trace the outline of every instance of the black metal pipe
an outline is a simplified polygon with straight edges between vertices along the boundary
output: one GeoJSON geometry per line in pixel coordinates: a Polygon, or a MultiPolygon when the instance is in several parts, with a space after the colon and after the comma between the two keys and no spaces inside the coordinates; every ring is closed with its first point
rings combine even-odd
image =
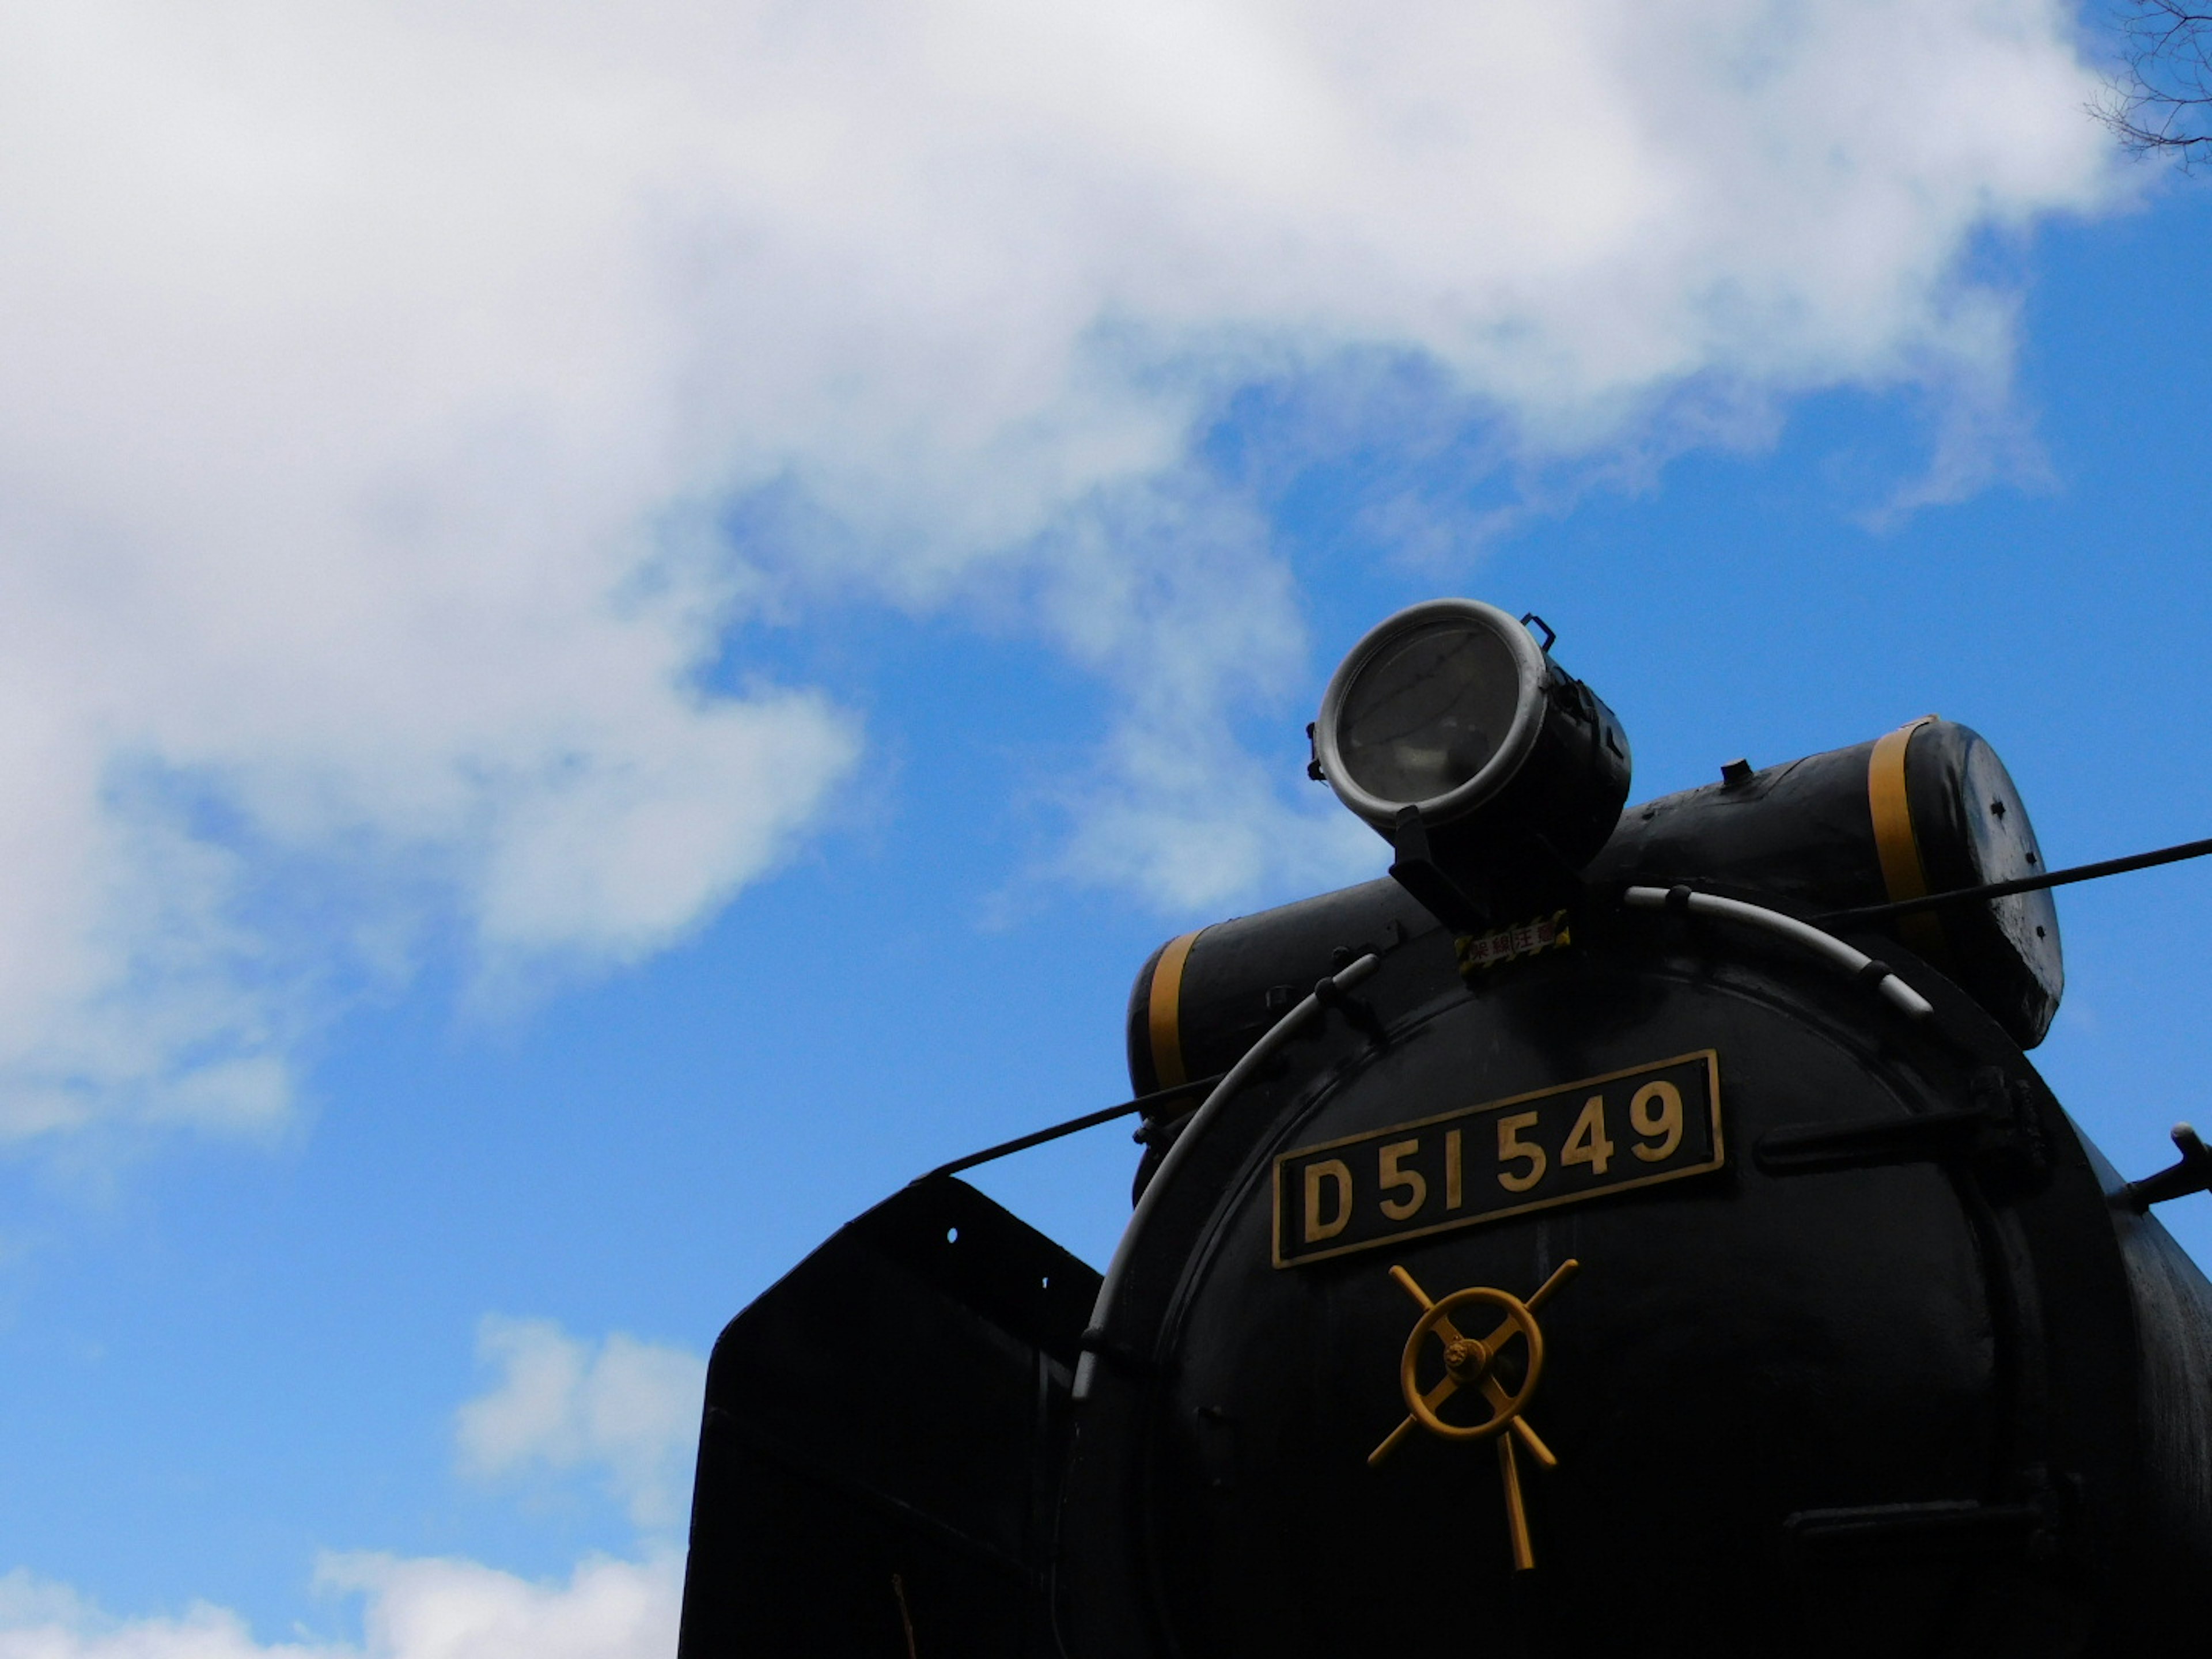
{"type": "Polygon", "coordinates": [[[2058,886],[2212,854],[2212,838],[2113,860],[1966,889],[1959,889],[1887,903],[1826,913],[1812,919],[1822,926],[1875,921],[1944,907],[2058,886]]]}
{"type": "Polygon", "coordinates": [[[923,1181],[956,1174],[975,1166],[1147,1109],[1210,1089],[1227,1073],[1220,1073],[1178,1085],[1004,1142],[940,1165],[917,1179],[923,1181]]]}
{"type": "Polygon", "coordinates": [[[2173,1127],[2171,1136],[2180,1155],[2180,1162],[2168,1169],[2140,1181],[2128,1183],[2121,1196],[2130,1207],[2140,1214],[2154,1204],[2212,1188],[2212,1152],[2206,1148],[2191,1126],[2183,1122],[2173,1127]]]}

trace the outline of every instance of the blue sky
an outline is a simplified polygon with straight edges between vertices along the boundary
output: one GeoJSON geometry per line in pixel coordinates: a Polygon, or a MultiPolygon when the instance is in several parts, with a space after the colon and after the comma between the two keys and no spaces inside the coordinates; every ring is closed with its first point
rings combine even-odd
{"type": "MultiPolygon", "coordinates": [[[[500,8],[210,9],[155,26],[124,3],[7,26],[90,114],[24,93],[3,143],[0,423],[0,707],[12,732],[0,836],[19,874],[0,940],[0,1656],[334,1654],[665,1652],[698,1362],[724,1320],[842,1220],[945,1157],[1121,1097],[1122,1000],[1149,948],[1182,928],[1378,872],[1383,848],[1303,779],[1304,726],[1341,649],[1394,607],[1443,592],[1540,611],[1635,739],[1638,797],[1871,736],[1933,708],[1995,741],[2063,863],[2212,834],[2203,386],[2212,379],[2212,185],[2121,161],[2080,110],[2095,47],[2046,6],[1746,7],[1409,9],[1401,41],[1362,42],[1299,8],[1067,9],[1063,33],[1011,30],[1004,8],[830,9],[797,40],[763,10],[573,7],[526,37],[500,8]],[[1528,106],[1527,82],[1569,67],[1592,107],[1528,106]]],[[[2200,1004],[2212,875],[2187,866],[2067,892],[2068,1003],[2037,1062],[2116,1163],[2147,1170],[2203,1096],[2200,1004]]],[[[1125,1216],[1132,1147],[1111,1128],[982,1171],[986,1189],[1097,1262],[1125,1216]]],[[[2212,1250],[2212,1201],[2166,1212],[2200,1260],[2212,1250]]]]}

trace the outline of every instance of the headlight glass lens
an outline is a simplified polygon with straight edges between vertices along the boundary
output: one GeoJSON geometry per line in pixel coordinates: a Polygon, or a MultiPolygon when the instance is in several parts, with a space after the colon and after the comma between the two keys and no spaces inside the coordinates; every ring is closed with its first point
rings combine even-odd
{"type": "Polygon", "coordinates": [[[1469,781],[1496,753],[1513,725],[1522,685],[1516,657],[1509,645],[1489,629],[1454,617],[1432,623],[1384,646],[1360,669],[1344,697],[1337,727],[1337,745],[1343,766],[1360,788],[1381,799],[1410,805],[1434,799],[1469,781]]]}

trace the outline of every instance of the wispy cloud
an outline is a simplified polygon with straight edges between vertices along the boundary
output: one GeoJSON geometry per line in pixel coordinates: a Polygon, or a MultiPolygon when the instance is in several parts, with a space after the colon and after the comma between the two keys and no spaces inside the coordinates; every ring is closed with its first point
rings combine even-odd
{"type": "Polygon", "coordinates": [[[176,1617],[116,1620],[67,1587],[39,1581],[20,1570],[0,1577],[0,1659],[665,1659],[675,1651],[681,1589],[681,1559],[669,1553],[637,1562],[599,1558],[580,1563],[566,1581],[536,1582],[465,1560],[356,1554],[325,1557],[316,1577],[323,1589],[364,1597],[364,1641],[359,1645],[315,1641],[262,1644],[236,1613],[203,1603],[176,1617]]]}
{"type": "Polygon", "coordinates": [[[597,1343],[579,1340],[551,1321],[489,1316],[478,1327],[478,1361],[498,1373],[494,1386],[458,1409],[455,1430],[463,1467],[480,1478],[585,1472],[599,1478],[641,1528],[676,1527],[685,1516],[704,1385],[704,1361],[690,1352],[615,1334],[597,1343]]]}

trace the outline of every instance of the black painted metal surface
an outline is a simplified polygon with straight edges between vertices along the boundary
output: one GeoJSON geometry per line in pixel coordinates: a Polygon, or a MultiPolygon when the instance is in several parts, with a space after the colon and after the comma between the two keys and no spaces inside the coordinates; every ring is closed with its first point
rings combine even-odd
{"type": "Polygon", "coordinates": [[[1085,1264],[959,1181],[940,1177],[912,1186],[848,1224],[733,1321],[717,1342],[708,1370],[684,1606],[679,1659],[902,1659],[908,1654],[1037,1659],[1052,1653],[1042,1590],[1063,1443],[1067,1380],[1099,1277],[1085,1264]]]}
{"type": "MultiPolygon", "coordinates": [[[[2212,1292],[2153,1219],[2136,1217],[2016,1046],[1971,999],[1888,944],[1886,953],[1939,1008],[1917,1029],[1868,992],[1765,940],[1670,918],[1586,924],[1575,948],[1495,969],[1469,994],[1430,940],[1400,951],[1368,988],[1383,1040],[1340,1020],[1200,1149],[1141,1248],[1123,1329],[1151,1328],[1137,1364],[1102,1364],[1079,1416],[1059,1564],[1062,1637],[1076,1658],[1415,1651],[1474,1640],[1504,1653],[2077,1655],[2192,1650],[2208,1608],[2212,1292]],[[1706,1176],[1576,1201],[1287,1268],[1274,1266],[1275,1155],[1403,1125],[1359,1149],[1419,1139],[1421,1119],[1708,1048],[1717,1054],[1729,1162],[1706,1176]],[[1387,1270],[1402,1265],[1433,1295],[1480,1285],[1528,1295],[1570,1255],[1582,1267],[1540,1316],[1552,1350],[1528,1416],[1560,1458],[1555,1471],[1522,1463],[1537,1571],[1514,1572],[1494,1451],[1415,1433],[1375,1468],[1365,1459],[1404,1414],[1396,1360],[1419,1311],[1387,1270]]],[[[1410,1200],[1375,1170],[1354,1201],[1410,1200]]],[[[1464,1179],[1495,1180],[1500,1164],[1468,1157],[1464,1179]]]]}
{"type": "MultiPolygon", "coordinates": [[[[1869,761],[1876,744],[1869,741],[1632,807],[1587,873],[1593,884],[1687,881],[1806,915],[1904,897],[1887,888],[1869,804],[1869,761]]],[[[1911,732],[1903,763],[1911,838],[1930,891],[1971,887],[2038,872],[2043,858],[2026,808],[1995,750],[1967,726],[1932,719],[1911,732]]],[[[1965,987],[2023,1046],[2033,1047],[2046,1033],[2063,990],[2063,962],[2055,903],[2049,893],[2034,891],[1882,922],[1871,931],[1903,942],[1965,987]]]]}
{"type": "MultiPolygon", "coordinates": [[[[1437,933],[1438,924],[1395,883],[1384,878],[1212,925],[1198,934],[1182,972],[1177,1022],[1183,1071],[1193,1077],[1226,1072],[1287,1008],[1310,991],[1316,979],[1342,965],[1335,953],[1387,948],[1409,935],[1437,933]]],[[[1150,1024],[1156,951],[1133,983],[1127,1024],[1127,1054],[1133,1093],[1143,1096],[1164,1086],[1152,1050],[1150,1024]]]]}

